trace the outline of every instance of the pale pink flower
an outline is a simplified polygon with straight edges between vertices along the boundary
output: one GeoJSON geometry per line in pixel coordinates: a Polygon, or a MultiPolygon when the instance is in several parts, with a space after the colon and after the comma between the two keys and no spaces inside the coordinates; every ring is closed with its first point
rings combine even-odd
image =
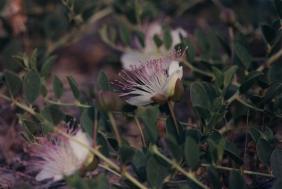
{"type": "Polygon", "coordinates": [[[140,60],[143,60],[150,56],[150,59],[158,59],[159,57],[163,57],[164,54],[168,54],[170,52],[174,50],[175,45],[179,44],[181,42],[180,35],[184,36],[182,37],[187,37],[187,33],[184,29],[180,28],[177,28],[171,31],[172,43],[171,48],[167,49],[163,46],[162,45],[159,49],[156,45],[153,39],[155,34],[156,35],[160,36],[158,37],[163,37],[163,30],[160,24],[156,22],[155,22],[143,27],[144,29],[145,38],[144,43],[145,41],[145,46],[143,49],[141,48],[134,50],[129,51],[122,54],[121,59],[122,64],[124,69],[131,69],[133,62],[136,66],[140,66],[140,60]]]}
{"type": "Polygon", "coordinates": [[[130,70],[126,69],[120,72],[119,79],[114,81],[113,85],[119,94],[119,96],[123,99],[128,103],[132,105],[141,106],[150,104],[159,100],[165,101],[172,97],[174,93],[177,80],[181,80],[183,73],[182,66],[180,66],[178,61],[173,60],[164,58],[165,59],[155,59],[149,60],[141,65],[140,67],[136,67],[132,66],[130,70]]]}
{"type": "Polygon", "coordinates": [[[66,176],[71,175],[81,168],[82,168],[84,164],[89,158],[93,158],[88,148],[91,147],[91,141],[86,134],[81,129],[77,128],[64,127],[60,128],[60,132],[52,133],[47,137],[38,138],[37,143],[31,144],[31,157],[32,159],[29,163],[29,172],[37,172],[35,179],[38,181],[48,180],[57,181],[62,179],[66,176]],[[62,132],[70,136],[69,138],[61,133],[62,132]]]}

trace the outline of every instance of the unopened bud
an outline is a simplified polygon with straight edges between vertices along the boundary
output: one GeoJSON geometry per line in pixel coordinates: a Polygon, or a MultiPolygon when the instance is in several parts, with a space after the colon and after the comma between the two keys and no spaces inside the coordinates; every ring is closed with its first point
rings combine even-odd
{"type": "Polygon", "coordinates": [[[179,101],[183,95],[184,91],[184,87],[182,82],[179,78],[176,82],[173,96],[172,97],[173,100],[175,101],[179,101]]]}
{"type": "Polygon", "coordinates": [[[235,23],[236,19],[236,18],[235,14],[233,10],[228,8],[224,8],[221,12],[220,17],[221,20],[225,23],[229,25],[233,25],[235,23]]]}
{"type": "Polygon", "coordinates": [[[110,111],[117,110],[121,108],[121,101],[117,94],[110,91],[98,91],[98,93],[96,95],[97,104],[100,109],[104,111],[110,111]]]}

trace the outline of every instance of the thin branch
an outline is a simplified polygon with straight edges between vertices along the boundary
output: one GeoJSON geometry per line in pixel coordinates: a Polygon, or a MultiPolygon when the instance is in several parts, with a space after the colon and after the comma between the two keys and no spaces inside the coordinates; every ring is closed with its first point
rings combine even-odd
{"type": "Polygon", "coordinates": [[[248,170],[244,170],[233,168],[223,166],[219,165],[203,164],[200,165],[203,167],[213,167],[220,170],[231,171],[239,171],[245,174],[252,175],[267,177],[269,177],[273,178],[274,176],[270,174],[266,173],[257,172],[248,170]]]}
{"type": "Polygon", "coordinates": [[[174,168],[180,172],[200,187],[204,189],[208,189],[209,188],[200,181],[196,178],[192,172],[188,172],[181,167],[176,161],[171,160],[164,155],[158,150],[157,146],[153,145],[151,148],[151,151],[156,155],[165,161],[169,164],[174,168]]]}
{"type": "Polygon", "coordinates": [[[119,146],[120,147],[122,143],[121,137],[118,130],[116,122],[112,113],[113,112],[108,112],[108,116],[111,123],[112,127],[113,130],[119,146]]]}

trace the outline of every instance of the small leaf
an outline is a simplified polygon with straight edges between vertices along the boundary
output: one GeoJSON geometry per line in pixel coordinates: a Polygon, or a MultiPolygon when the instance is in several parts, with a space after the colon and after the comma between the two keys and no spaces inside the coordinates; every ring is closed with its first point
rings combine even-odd
{"type": "Polygon", "coordinates": [[[23,90],[25,99],[29,102],[32,103],[36,100],[40,93],[41,85],[40,77],[38,73],[32,70],[33,71],[28,72],[24,78],[23,85],[23,90]]]}
{"type": "Polygon", "coordinates": [[[272,64],[269,70],[268,71],[268,78],[270,82],[282,82],[282,65],[280,62],[279,64],[279,59],[276,63],[272,64]]]}
{"type": "Polygon", "coordinates": [[[48,105],[50,106],[46,106],[41,112],[41,113],[47,120],[55,125],[56,125],[61,121],[64,119],[64,115],[62,111],[61,111],[57,105],[48,105]]]}
{"type": "Polygon", "coordinates": [[[169,28],[168,27],[164,27],[164,32],[163,41],[166,48],[166,49],[170,49],[173,41],[172,40],[171,32],[169,28]]]}
{"type": "Polygon", "coordinates": [[[249,133],[252,139],[257,143],[261,136],[260,131],[257,129],[252,127],[251,129],[250,127],[249,133]]]}
{"type": "Polygon", "coordinates": [[[238,67],[236,66],[232,66],[224,72],[224,88],[228,87],[231,83],[235,74],[238,69],[238,67]]]}
{"type": "Polygon", "coordinates": [[[51,70],[54,63],[54,61],[56,58],[56,56],[49,56],[51,57],[47,57],[43,64],[43,65],[41,69],[41,76],[45,78],[49,75],[51,70]]]}
{"type": "Polygon", "coordinates": [[[164,179],[167,175],[168,173],[168,169],[164,166],[160,164],[161,163],[154,158],[152,156],[147,162],[146,170],[148,183],[150,184],[151,188],[156,188],[156,189],[161,187],[164,179]]]}
{"type": "Polygon", "coordinates": [[[238,57],[243,65],[248,69],[250,66],[252,62],[252,57],[249,53],[246,47],[245,47],[238,42],[235,42],[234,47],[235,52],[238,57]]]}
{"type": "Polygon", "coordinates": [[[259,78],[264,74],[260,72],[255,72],[257,71],[253,72],[252,72],[247,75],[244,79],[240,87],[240,92],[243,93],[249,90],[253,85],[253,84],[257,82],[258,78],[259,78]]]}
{"type": "Polygon", "coordinates": [[[273,175],[281,180],[282,178],[282,160],[281,162],[282,158],[282,149],[276,148],[275,148],[272,153],[271,155],[270,162],[272,170],[273,175]]]}
{"type": "Polygon", "coordinates": [[[62,95],[64,91],[62,82],[60,80],[56,75],[53,81],[53,87],[54,93],[57,98],[60,98],[62,95]]]}
{"type": "Polygon", "coordinates": [[[264,139],[259,139],[256,146],[258,158],[266,165],[269,165],[270,163],[270,157],[272,152],[272,148],[268,141],[267,141],[264,139]]]}
{"type": "Polygon", "coordinates": [[[130,147],[129,145],[123,144],[122,145],[119,149],[120,159],[123,164],[126,164],[132,162],[132,160],[134,153],[134,148],[130,147]]]}
{"type": "Polygon", "coordinates": [[[91,136],[93,135],[94,122],[95,116],[95,111],[94,107],[90,108],[87,108],[83,110],[80,118],[80,122],[82,126],[88,135],[91,136]]]}
{"type": "Polygon", "coordinates": [[[163,42],[158,35],[155,34],[153,37],[154,42],[157,47],[159,48],[163,43],[163,42]]]}
{"type": "Polygon", "coordinates": [[[106,74],[102,71],[98,74],[98,76],[97,83],[98,81],[97,86],[98,90],[109,91],[111,91],[111,87],[109,83],[109,81],[106,74]]]}
{"type": "Polygon", "coordinates": [[[20,91],[22,87],[22,83],[21,79],[17,76],[17,74],[11,71],[6,71],[5,70],[4,75],[6,82],[7,87],[14,97],[15,96],[20,92],[20,91]]]}
{"type": "Polygon", "coordinates": [[[246,183],[245,183],[244,179],[238,171],[233,171],[230,173],[229,180],[229,189],[247,189],[246,183]]]}
{"type": "Polygon", "coordinates": [[[275,29],[268,25],[263,25],[261,26],[262,32],[263,34],[265,39],[268,43],[269,44],[273,44],[273,43],[275,39],[276,33],[275,29]]]}
{"type": "Polygon", "coordinates": [[[130,42],[130,33],[128,29],[125,25],[121,24],[119,28],[119,32],[121,40],[125,45],[128,45],[130,42]]]}
{"type": "Polygon", "coordinates": [[[38,54],[38,52],[36,48],[35,51],[34,49],[29,59],[29,64],[31,68],[31,69],[36,70],[37,70],[37,64],[38,60],[37,62],[38,54]]]}
{"type": "Polygon", "coordinates": [[[139,42],[144,49],[145,46],[145,36],[143,32],[141,32],[137,31],[136,34],[137,38],[139,42]]]}
{"type": "Polygon", "coordinates": [[[158,131],[156,126],[159,113],[159,111],[158,107],[154,106],[150,107],[149,107],[143,112],[142,113],[140,117],[141,117],[145,127],[144,126],[144,131],[145,137],[146,137],[153,143],[157,142],[158,135],[158,131]]]}
{"type": "Polygon", "coordinates": [[[80,96],[80,92],[77,86],[77,82],[70,76],[68,77],[67,78],[67,79],[69,83],[71,89],[74,97],[78,100],[80,96]]]}
{"type": "Polygon", "coordinates": [[[280,18],[282,19],[282,0],[274,0],[276,10],[280,18]]]}
{"type": "Polygon", "coordinates": [[[188,165],[193,169],[197,168],[200,162],[200,150],[199,146],[193,138],[189,137],[187,137],[185,141],[184,147],[185,159],[188,165]]]}

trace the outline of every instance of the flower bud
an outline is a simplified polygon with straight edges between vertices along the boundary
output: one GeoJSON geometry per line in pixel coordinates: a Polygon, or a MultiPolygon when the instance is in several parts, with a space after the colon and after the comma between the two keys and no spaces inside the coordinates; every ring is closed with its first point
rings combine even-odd
{"type": "Polygon", "coordinates": [[[225,23],[229,25],[233,25],[235,23],[236,19],[236,17],[234,11],[228,8],[224,8],[221,12],[220,17],[221,20],[225,23]]]}
{"type": "Polygon", "coordinates": [[[108,111],[117,110],[121,108],[121,101],[119,97],[114,93],[110,91],[104,91],[100,90],[96,95],[97,104],[100,109],[104,111],[108,111]]]}
{"type": "Polygon", "coordinates": [[[184,91],[184,87],[182,82],[179,78],[176,82],[173,96],[172,97],[173,100],[175,101],[179,101],[183,95],[184,91]]]}

